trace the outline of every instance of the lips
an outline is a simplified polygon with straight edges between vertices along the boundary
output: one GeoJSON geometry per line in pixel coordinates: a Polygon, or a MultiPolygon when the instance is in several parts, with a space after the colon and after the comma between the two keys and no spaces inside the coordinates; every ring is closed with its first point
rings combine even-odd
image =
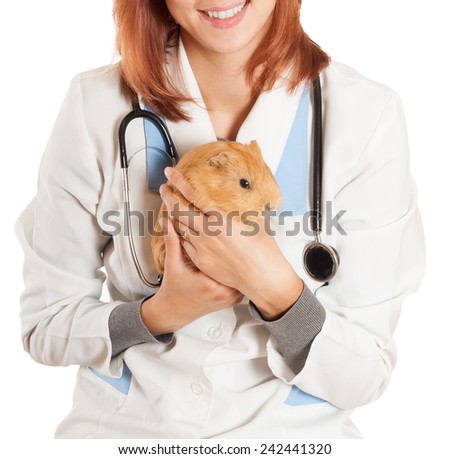
{"type": "Polygon", "coordinates": [[[247,7],[251,0],[244,1],[240,0],[242,2],[220,8],[221,7],[214,7],[207,10],[199,10],[203,17],[213,26],[220,29],[225,29],[233,27],[237,25],[243,19],[248,8],[247,7]]]}
{"type": "Polygon", "coordinates": [[[241,3],[241,4],[229,9],[225,10],[209,10],[201,11],[210,17],[211,18],[223,20],[229,19],[234,17],[238,15],[244,8],[248,2],[246,1],[241,3]]]}

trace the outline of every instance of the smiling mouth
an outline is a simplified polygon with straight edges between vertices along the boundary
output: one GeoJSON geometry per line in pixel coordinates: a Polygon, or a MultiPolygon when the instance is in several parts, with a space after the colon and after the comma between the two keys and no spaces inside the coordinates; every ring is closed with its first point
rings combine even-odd
{"type": "Polygon", "coordinates": [[[232,18],[238,15],[246,6],[249,2],[249,0],[246,1],[242,3],[242,4],[230,9],[221,11],[209,11],[205,10],[201,12],[205,14],[211,18],[214,19],[224,20],[232,18]]]}

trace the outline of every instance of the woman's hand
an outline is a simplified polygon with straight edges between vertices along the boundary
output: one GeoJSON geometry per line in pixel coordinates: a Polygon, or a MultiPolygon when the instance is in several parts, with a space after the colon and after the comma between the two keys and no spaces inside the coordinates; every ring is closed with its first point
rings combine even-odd
{"type": "MultiPolygon", "coordinates": [[[[303,283],[281,252],[274,238],[266,228],[264,216],[252,220],[251,226],[229,217],[220,209],[201,209],[194,211],[181,203],[168,186],[164,185],[161,188],[161,196],[173,218],[175,228],[183,237],[181,241],[183,247],[194,263],[200,270],[218,282],[241,292],[256,304],[264,319],[273,320],[283,315],[302,293],[303,283]]],[[[195,190],[177,169],[166,168],[167,175],[171,182],[189,202],[196,206],[195,190]]]]}
{"type": "Polygon", "coordinates": [[[163,282],[159,290],[154,296],[143,302],[141,309],[141,316],[146,326],[154,336],[174,332],[203,315],[240,303],[244,296],[238,291],[230,287],[221,284],[204,273],[187,264],[184,258],[179,238],[170,220],[163,220],[162,225],[164,229],[166,252],[163,282]]]}

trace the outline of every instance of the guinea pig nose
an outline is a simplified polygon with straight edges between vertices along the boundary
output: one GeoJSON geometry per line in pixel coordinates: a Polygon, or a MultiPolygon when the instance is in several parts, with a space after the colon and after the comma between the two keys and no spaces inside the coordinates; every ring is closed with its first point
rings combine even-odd
{"type": "Polygon", "coordinates": [[[249,189],[250,187],[250,182],[246,179],[242,178],[240,181],[240,185],[242,188],[249,189]]]}

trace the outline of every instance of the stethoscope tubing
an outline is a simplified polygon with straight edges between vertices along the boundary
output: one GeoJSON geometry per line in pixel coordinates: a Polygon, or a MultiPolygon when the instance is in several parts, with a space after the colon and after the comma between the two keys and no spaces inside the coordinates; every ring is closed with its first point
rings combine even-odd
{"type": "Polygon", "coordinates": [[[313,169],[312,173],[313,177],[313,195],[312,202],[313,206],[312,215],[312,230],[314,234],[320,237],[322,226],[322,217],[321,213],[322,201],[322,191],[323,147],[322,116],[322,100],[320,78],[318,77],[313,84],[313,102],[312,106],[313,116],[313,149],[313,169]]]}
{"type": "Polygon", "coordinates": [[[128,167],[128,158],[126,148],[126,142],[125,138],[128,125],[134,120],[138,118],[148,119],[159,131],[166,145],[167,150],[172,162],[172,166],[175,167],[179,160],[179,156],[177,152],[173,141],[165,123],[157,115],[150,111],[141,109],[136,99],[133,102],[133,110],[124,117],[120,124],[118,132],[122,181],[124,208],[124,230],[127,237],[134,265],[141,280],[147,286],[153,288],[158,288],[161,284],[161,278],[159,275],[156,283],[152,282],[147,279],[144,273],[138,257],[134,242],[130,215],[131,215],[129,192],[128,167]]]}
{"type": "Polygon", "coordinates": [[[159,116],[150,111],[137,108],[135,108],[132,112],[128,113],[120,123],[118,134],[119,140],[120,157],[121,169],[128,169],[128,161],[126,149],[126,142],[125,140],[126,130],[130,122],[137,118],[142,118],[147,119],[154,124],[157,128],[165,142],[169,157],[171,158],[172,164],[175,167],[179,160],[179,156],[177,152],[173,141],[167,127],[164,122],[162,122],[159,116]]]}

